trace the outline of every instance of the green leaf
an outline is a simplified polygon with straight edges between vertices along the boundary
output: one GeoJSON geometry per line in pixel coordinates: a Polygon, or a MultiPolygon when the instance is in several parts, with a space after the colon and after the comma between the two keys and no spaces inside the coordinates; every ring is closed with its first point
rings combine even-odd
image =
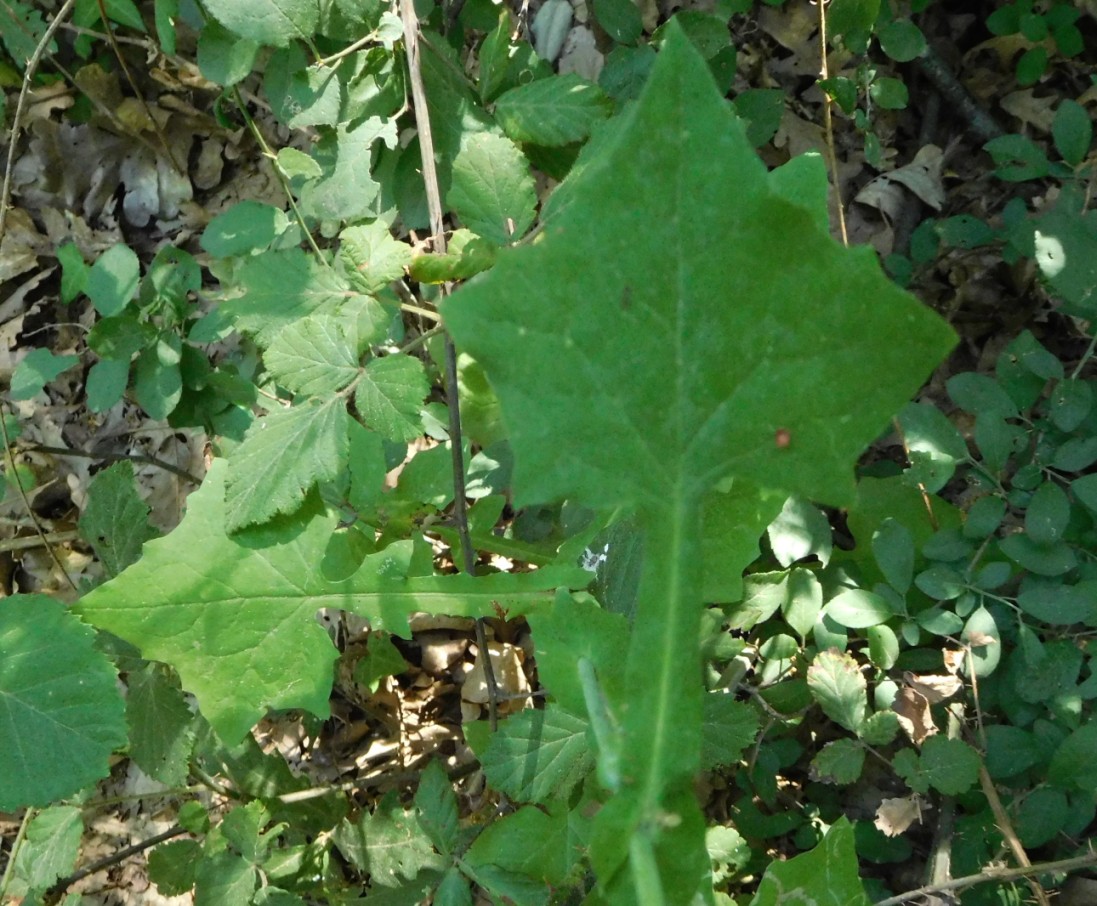
{"type": "Polygon", "coordinates": [[[643,33],[643,23],[639,8],[630,0],[594,0],[593,9],[594,15],[598,23],[614,41],[620,44],[634,44],[643,33]]]}
{"type": "Polygon", "coordinates": [[[977,782],[980,762],[979,755],[963,741],[940,735],[934,735],[925,740],[920,756],[908,749],[901,750],[892,763],[896,771],[915,792],[925,793],[931,787],[946,795],[959,795],[967,791],[977,782]]]}
{"type": "Polygon", "coordinates": [[[208,855],[199,862],[195,870],[195,884],[194,897],[196,902],[217,903],[223,906],[249,906],[258,886],[259,878],[255,867],[230,849],[208,855]]]}
{"type": "Polygon", "coordinates": [[[354,221],[375,214],[376,203],[380,192],[380,185],[372,178],[371,167],[374,143],[380,138],[392,149],[397,142],[395,121],[370,117],[356,126],[338,125],[333,136],[322,140],[313,148],[313,156],[322,167],[325,175],[318,180],[305,185],[300,192],[300,206],[305,214],[324,221],[354,221]]]}
{"type": "Polygon", "coordinates": [[[349,416],[342,398],[330,397],[326,400],[312,400],[288,409],[278,409],[252,424],[240,445],[235,448],[229,463],[226,503],[229,531],[236,531],[246,526],[265,522],[278,514],[291,513],[299,507],[308,491],[319,482],[333,480],[345,464],[348,450],[349,416]]]}
{"type": "Polygon", "coordinates": [[[1002,653],[1001,648],[1000,633],[992,615],[985,607],[981,606],[974,611],[965,623],[961,636],[963,641],[972,646],[971,655],[977,677],[989,676],[997,667],[1002,653]]]}
{"type": "Polygon", "coordinates": [[[410,263],[412,255],[409,244],[395,240],[383,222],[375,221],[369,224],[349,227],[340,233],[340,257],[345,264],[351,280],[363,292],[375,294],[403,276],[404,268],[410,263]]]}
{"type": "MultiPolygon", "coordinates": [[[[579,823],[570,815],[565,803],[555,803],[546,808],[526,806],[491,823],[479,834],[464,857],[475,869],[478,878],[482,867],[495,866],[538,881],[541,889],[534,892],[547,900],[548,888],[565,884],[572,867],[578,863],[584,841],[577,838],[574,825],[579,823]]],[[[518,901],[524,904],[534,902],[527,896],[518,901]]]]}
{"type": "Polygon", "coordinates": [[[827,10],[827,29],[831,35],[842,36],[852,33],[869,32],[875,23],[879,13],[880,0],[833,0],[827,10]]]}
{"type": "Polygon", "coordinates": [[[150,664],[129,673],[127,680],[126,719],[129,727],[130,757],[147,775],[169,786],[184,786],[189,773],[189,762],[195,739],[195,719],[178,684],[171,679],[161,665],[150,664]]]}
{"type": "Polygon", "coordinates": [[[736,764],[745,750],[755,742],[759,728],[759,720],[755,711],[745,702],[736,701],[732,695],[720,693],[712,693],[704,696],[702,709],[703,717],[701,763],[703,771],[709,771],[719,766],[736,764]]]}
{"type": "Polygon", "coordinates": [[[534,183],[527,160],[510,140],[490,132],[480,132],[467,137],[453,163],[451,188],[445,200],[468,228],[484,238],[502,246],[519,240],[533,222],[537,200],[534,183]]]}
{"type": "Polygon", "coordinates": [[[265,45],[284,47],[294,40],[310,41],[319,21],[319,5],[309,0],[218,0],[209,5],[209,12],[228,29],[240,37],[265,45]]]}
{"type": "Polygon", "coordinates": [[[98,473],[88,486],[88,501],[79,521],[80,534],[93,548],[109,576],[114,576],[139,559],[142,545],[158,534],[147,522],[150,509],[137,492],[132,464],[125,461],[117,463],[98,473]]]}
{"type": "Polygon", "coordinates": [[[136,254],[126,245],[118,244],[105,251],[93,264],[87,279],[85,291],[99,314],[105,317],[118,314],[136,294],[140,277],[140,265],[136,254]]]}
{"type": "Polygon", "coordinates": [[[828,617],[840,626],[851,629],[860,629],[884,623],[896,614],[891,603],[882,595],[863,589],[853,588],[840,593],[825,606],[824,611],[828,617]]]}
{"type": "Polygon", "coordinates": [[[25,400],[30,399],[42,391],[46,384],[79,362],[79,355],[66,355],[56,356],[50,350],[43,348],[36,348],[27,353],[18,364],[11,378],[10,396],[12,400],[25,400]]]}
{"type": "Polygon", "coordinates": [[[915,551],[913,537],[910,532],[903,524],[892,518],[887,518],[872,536],[872,548],[875,559],[881,571],[891,587],[901,594],[905,594],[910,588],[913,576],[915,551]]]}
{"type": "Polygon", "coordinates": [[[178,896],[189,893],[194,884],[194,876],[203,857],[201,844],[195,840],[173,840],[160,846],[150,852],[148,858],[148,879],[157,886],[157,891],[164,896],[178,896]]]}
{"type": "Polygon", "coordinates": [[[1030,139],[1024,136],[1012,134],[992,139],[984,145],[984,149],[991,155],[997,166],[996,175],[1004,181],[1016,182],[1042,178],[1050,173],[1050,163],[1042,150],[1030,139]]]}
{"type": "Polygon", "coordinates": [[[0,735],[7,742],[0,750],[0,809],[11,812],[23,806],[43,806],[71,795],[108,774],[108,757],[126,741],[123,702],[117,690],[117,677],[111,662],[94,647],[94,631],[80,623],[62,604],[39,594],[0,599],[0,648],[4,653],[4,668],[0,677],[0,697],[6,704],[0,715],[0,735]]]}
{"type": "Polygon", "coordinates": [[[663,56],[673,62],[657,68],[641,102],[626,116],[611,152],[584,169],[565,209],[557,212],[541,242],[501,254],[495,269],[444,302],[444,315],[457,340],[484,365],[510,418],[519,502],[581,495],[588,503],[661,502],[679,472],[691,476],[684,490],[698,492],[719,476],[735,473],[758,484],[836,503],[854,492],[850,464],[912,390],[953,340],[944,324],[884,278],[868,249],[842,249],[813,225],[805,211],[770,195],[766,174],[703,68],[684,65],[693,52],[669,41],[663,56]],[[718,256],[688,237],[688,224],[705,223],[728,240],[718,256]],[[768,250],[795,242],[802,253],[779,269],[758,269],[768,250]],[[712,178],[686,162],[699,159],[726,161],[728,171],[714,192],[712,178]],[[910,344],[878,344],[881,331],[894,330],[896,320],[909,327],[910,344]],[[817,378],[800,393],[787,393],[807,367],[817,378]],[[632,227],[637,209],[648,211],[651,227],[638,235],[632,227]],[[685,91],[695,100],[680,131],[673,125],[688,114],[679,100],[685,91]],[[810,330],[801,318],[806,293],[813,297],[810,330]],[[588,266],[593,237],[598,237],[600,268],[588,266]],[[778,448],[773,438],[780,428],[789,432],[789,446],[778,448]],[[667,381],[659,362],[681,369],[675,381],[667,381]],[[737,304],[712,309],[712,297],[737,298],[737,304]],[[697,367],[706,361],[723,363],[710,373],[697,367]],[[902,383],[878,379],[882,374],[904,376],[902,383]],[[650,160],[642,173],[632,161],[650,160]],[[840,424],[834,413],[851,413],[840,424]],[[566,435],[567,446],[551,440],[566,435]]]}
{"type": "Polygon", "coordinates": [[[405,577],[411,543],[396,544],[366,558],[355,574],[335,582],[324,575],[321,563],[339,519],[334,513],[319,513],[311,505],[294,520],[283,519],[230,538],[226,530],[225,461],[215,460],[201,488],[189,496],[186,517],[168,537],[147,544],[141,560],[115,579],[87,594],[74,608],[90,621],[139,647],[144,657],[173,665],[185,689],[196,696],[201,712],[224,739],[238,740],[271,708],[303,708],[321,716],[327,716],[335,648],[314,615],[323,606],[367,616],[373,627],[409,636],[408,613],[423,611],[462,616],[492,615],[497,605],[516,615],[550,601],[557,586],[582,585],[590,578],[581,570],[549,567],[527,575],[405,577]]]}
{"type": "Polygon", "coordinates": [[[203,77],[222,86],[231,87],[244,79],[253,69],[260,46],[256,41],[238,36],[215,20],[210,19],[204,25],[198,37],[197,62],[203,77]]]}
{"type": "Polygon", "coordinates": [[[625,682],[623,664],[626,655],[628,635],[627,622],[621,615],[603,610],[590,602],[560,591],[551,607],[540,608],[528,616],[533,635],[539,678],[562,708],[576,717],[586,715],[586,703],[578,671],[578,660],[585,658],[600,668],[598,678],[603,692],[612,704],[623,700],[625,682]]]}
{"type": "Polygon", "coordinates": [[[897,715],[892,711],[878,711],[867,718],[861,725],[858,731],[858,736],[867,744],[873,746],[882,746],[891,743],[899,733],[900,727],[897,715]]]}
{"type": "MultiPolygon", "coordinates": [[[[81,809],[71,806],[54,806],[37,813],[29,823],[14,862],[9,866],[10,876],[6,877],[5,893],[17,901],[28,892],[42,894],[60,878],[69,874],[75,868],[84,828],[81,809]]],[[[33,896],[26,900],[41,902],[37,897],[33,896]]]]}
{"type": "Polygon", "coordinates": [[[332,840],[346,858],[359,870],[370,875],[373,883],[386,887],[399,887],[399,878],[412,879],[424,868],[442,869],[445,863],[434,850],[430,840],[420,828],[415,813],[402,809],[397,793],[393,791],[386,795],[372,814],[366,812],[356,823],[345,819],[332,832],[332,840]]]}
{"type": "Polygon", "coordinates": [[[62,267],[61,290],[61,301],[67,304],[85,290],[90,270],[77,246],[70,241],[57,248],[57,258],[62,267]]]}
{"type": "Polygon", "coordinates": [[[422,774],[414,800],[418,815],[418,823],[438,851],[446,856],[453,853],[459,843],[458,814],[457,800],[450,780],[439,760],[432,760],[422,774]]]}
{"type": "Polygon", "coordinates": [[[882,48],[889,58],[897,62],[903,63],[911,61],[922,54],[927,47],[925,37],[917,25],[907,19],[900,18],[888,23],[880,28],[876,34],[882,48]]]}
{"type": "Polygon", "coordinates": [[[522,801],[545,803],[557,798],[565,799],[593,768],[593,757],[587,741],[587,722],[550,705],[544,710],[525,710],[507,719],[489,739],[487,746],[480,756],[481,766],[493,788],[522,801]]]}
{"type": "Polygon", "coordinates": [[[1067,379],[1055,385],[1049,403],[1049,414],[1054,424],[1063,431],[1070,432],[1079,427],[1093,407],[1093,391],[1091,385],[1083,380],[1067,379]]]}
{"type": "Polygon", "coordinates": [[[849,739],[839,739],[826,744],[811,761],[811,778],[816,781],[841,785],[851,784],[859,778],[864,765],[865,748],[856,741],[849,739]]]}
{"type": "Polygon", "coordinates": [[[593,856],[598,872],[613,875],[635,847],[678,903],[693,894],[683,855],[703,841],[703,822],[688,788],[700,761],[701,698],[698,629],[702,581],[693,565],[701,555],[701,505],[711,486],[728,477],[826,502],[849,502],[855,493],[851,464],[953,342],[949,328],[884,278],[868,248],[845,250],[818,228],[815,216],[775,193],[705,64],[676,24],[672,26],[643,93],[586,163],[569,177],[538,241],[501,252],[495,268],[443,302],[443,315],[457,342],[483,365],[500,400],[516,459],[514,484],[516,504],[574,498],[589,506],[635,506],[645,537],[645,558],[626,669],[631,707],[624,715],[621,775],[637,779],[615,807],[599,812],[593,856]],[[795,248],[798,254],[775,268],[759,267],[776,248],[795,248]],[[881,345],[878,338],[899,329],[907,342],[881,345]],[[682,818],[672,831],[658,815],[668,811],[682,818]],[[644,210],[649,229],[635,230],[636,211],[644,210]],[[701,236],[723,236],[718,255],[701,236]]]}
{"type": "Polygon", "coordinates": [[[238,276],[244,294],[222,303],[221,308],[234,322],[238,329],[254,337],[259,345],[265,347],[281,329],[295,320],[319,309],[338,314],[345,306],[352,311],[362,303],[346,279],[300,249],[296,248],[247,258],[240,265],[238,276]]]}
{"type": "Polygon", "coordinates": [[[1070,503],[1066,494],[1056,482],[1050,480],[1044,482],[1038,487],[1030,500],[1025,515],[1025,528],[1028,534],[1036,544],[1049,545],[1058,542],[1062,537],[1070,518],[1070,503]]]}
{"type": "Polygon", "coordinates": [[[1097,792],[1097,772],[1094,771],[1093,752],[1097,750],[1097,722],[1090,721],[1072,732],[1057,748],[1048,767],[1048,781],[1060,788],[1081,790],[1090,793],[1097,792]]]}
{"type": "Polygon", "coordinates": [[[818,653],[808,671],[807,676],[808,687],[813,698],[828,716],[847,729],[856,732],[863,721],[867,710],[867,683],[856,661],[848,654],[832,650],[818,653]]]}
{"type": "Polygon", "coordinates": [[[422,416],[423,400],[430,388],[420,360],[407,355],[390,355],[369,361],[356,390],[355,403],[360,417],[367,426],[389,440],[411,440],[423,434],[422,416]]]}
{"type": "Polygon", "coordinates": [[[795,568],[789,572],[787,586],[787,599],[782,605],[782,614],[787,624],[803,638],[806,638],[819,619],[823,601],[823,589],[814,572],[806,568],[795,568]]]}
{"type": "Polygon", "coordinates": [[[612,112],[613,106],[611,99],[596,85],[572,73],[539,80],[513,88],[499,96],[495,103],[495,116],[507,135],[516,142],[526,142],[546,146],[559,146],[586,139],[594,126],[612,112]]]}
{"type": "Polygon", "coordinates": [[[129,360],[103,359],[94,364],[89,371],[85,388],[88,408],[93,412],[100,413],[107,411],[123,398],[129,379],[130,365],[129,360]]]}
{"type": "Polygon", "coordinates": [[[1064,160],[1072,166],[1077,167],[1086,159],[1093,137],[1093,125],[1089,113],[1076,100],[1064,99],[1057,109],[1052,125],[1052,134],[1055,146],[1064,160]]]}
{"type": "Polygon", "coordinates": [[[930,404],[908,403],[899,414],[898,418],[913,466],[909,473],[931,493],[940,490],[953,475],[956,463],[968,458],[967,446],[958,430],[941,410],[930,404]]]}
{"type": "Polygon", "coordinates": [[[348,385],[358,374],[356,323],[326,315],[318,315],[294,322],[277,334],[264,355],[264,364],[278,382],[293,392],[311,396],[330,395],[348,385]]]}
{"type": "Polygon", "coordinates": [[[784,568],[797,561],[814,555],[824,567],[829,561],[833,545],[831,527],[825,515],[815,505],[795,495],[786,501],[780,515],[768,526],[767,533],[774,555],[784,568]]]}
{"type": "Polygon", "coordinates": [[[218,258],[244,255],[254,251],[266,249],[288,226],[289,220],[283,211],[270,205],[245,199],[212,219],[203,232],[200,243],[204,250],[218,258]]]}
{"type": "Polygon", "coordinates": [[[807,906],[868,906],[869,902],[857,873],[858,864],[856,855],[853,828],[844,816],[829,828],[821,843],[813,850],[788,860],[771,862],[765,872],[750,906],[780,906],[786,904],[803,903],[807,906]]]}
{"type": "Polygon", "coordinates": [[[153,419],[165,419],[177,406],[182,395],[182,377],[180,367],[182,356],[182,342],[177,334],[169,333],[160,336],[153,345],[145,349],[139,354],[134,366],[134,390],[137,401],[153,419]]]}

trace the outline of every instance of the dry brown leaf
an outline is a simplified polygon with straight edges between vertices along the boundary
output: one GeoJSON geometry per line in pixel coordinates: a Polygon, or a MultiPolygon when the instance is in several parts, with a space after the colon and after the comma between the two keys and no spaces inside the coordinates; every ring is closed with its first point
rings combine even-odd
{"type": "Polygon", "coordinates": [[[874,825],[888,837],[898,836],[907,830],[911,824],[922,819],[921,811],[923,804],[920,798],[916,793],[908,797],[884,799],[877,810],[874,825]]]}
{"type": "Polygon", "coordinates": [[[909,737],[916,745],[920,745],[926,738],[937,733],[938,729],[933,721],[929,702],[923,694],[908,686],[903,686],[893,702],[892,708],[896,714],[900,724],[909,737]]]}
{"type": "Polygon", "coordinates": [[[963,688],[963,681],[953,674],[937,675],[924,674],[920,676],[906,671],[904,675],[904,681],[913,689],[925,698],[932,705],[951,697],[963,688]]]}

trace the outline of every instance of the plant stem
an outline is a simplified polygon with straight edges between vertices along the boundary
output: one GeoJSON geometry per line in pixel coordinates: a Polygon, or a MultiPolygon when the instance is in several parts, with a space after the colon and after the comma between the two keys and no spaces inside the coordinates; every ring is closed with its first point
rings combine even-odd
{"type": "Polygon", "coordinates": [[[1013,881],[1041,874],[1067,872],[1097,864],[1097,852],[1092,852],[1085,855],[1052,862],[1032,864],[1028,866],[1015,868],[988,868],[979,873],[958,878],[936,885],[929,885],[878,901],[873,906],[900,906],[915,899],[937,893],[960,890],[992,881],[1013,881]]]}

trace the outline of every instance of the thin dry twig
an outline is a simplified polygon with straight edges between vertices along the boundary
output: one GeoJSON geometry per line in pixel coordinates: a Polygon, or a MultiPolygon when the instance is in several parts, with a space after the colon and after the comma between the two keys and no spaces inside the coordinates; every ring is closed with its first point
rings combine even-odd
{"type": "Polygon", "coordinates": [[[1097,851],[1085,855],[1052,862],[1042,863],[1016,868],[999,868],[989,867],[978,873],[951,880],[941,884],[924,886],[876,902],[873,906],[901,906],[917,898],[945,892],[961,890],[994,881],[1011,881],[1030,878],[1036,875],[1052,873],[1069,872],[1097,864],[1097,851]]]}
{"type": "MultiPolygon", "coordinates": [[[[0,243],[5,233],[7,215],[10,205],[11,185],[17,141],[21,128],[26,102],[35,73],[45,51],[62,22],[68,16],[75,4],[75,0],[66,0],[46,29],[27,62],[23,81],[9,132],[9,145],[3,181],[0,191],[0,243]]],[[[4,458],[5,466],[35,530],[55,566],[73,591],[79,593],[79,588],[62,563],[53,545],[48,541],[44,530],[33,511],[27,492],[12,455],[12,440],[9,433],[6,419],[0,411],[0,438],[4,445],[4,458]]]]}
{"type": "MultiPolygon", "coordinates": [[[[419,26],[412,0],[401,0],[401,11],[413,104],[421,153],[423,176],[431,222],[431,244],[436,252],[444,253],[446,248],[441,197],[434,157],[434,146],[428,106],[420,67],[419,26]]],[[[462,549],[464,571],[469,575],[474,575],[475,557],[468,526],[455,348],[448,332],[445,337],[445,378],[454,479],[454,518],[462,549]]],[[[489,718],[492,730],[497,728],[499,691],[490,655],[484,618],[478,618],[475,623],[477,646],[483,661],[488,694],[489,718]]],[[[449,290],[443,284],[442,294],[449,290]]]]}
{"type": "MultiPolygon", "coordinates": [[[[839,231],[843,245],[848,246],[849,242],[845,219],[844,206],[840,188],[838,165],[834,142],[831,100],[829,94],[823,90],[823,112],[828,162],[831,172],[836,202],[839,231]]],[[[819,20],[820,60],[820,78],[823,82],[829,77],[827,53],[827,40],[825,2],[817,3],[819,20]]]]}

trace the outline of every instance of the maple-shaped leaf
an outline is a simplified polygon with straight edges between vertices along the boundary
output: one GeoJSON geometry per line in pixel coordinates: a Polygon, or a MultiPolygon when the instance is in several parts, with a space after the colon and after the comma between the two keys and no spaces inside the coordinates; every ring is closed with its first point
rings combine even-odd
{"type": "Polygon", "coordinates": [[[591,858],[612,902],[630,902],[656,882],[669,903],[689,903],[697,891],[679,882],[684,866],[703,863],[703,822],[688,791],[701,757],[701,668],[698,651],[703,495],[726,478],[838,505],[854,498],[853,463],[952,345],[955,336],[941,320],[884,277],[870,248],[843,249],[821,227],[826,174],[820,162],[803,161],[769,175],[690,41],[672,19],[662,51],[639,99],[589,150],[559,190],[541,234],[529,246],[501,250],[496,266],[443,303],[443,316],[457,343],[481,363],[499,399],[515,458],[514,485],[517,504],[569,498],[590,506],[631,506],[644,533],[644,561],[627,661],[628,702],[622,710],[619,751],[598,753],[621,761],[618,793],[597,819],[591,858]]]}
{"type": "Polygon", "coordinates": [[[526,575],[458,576],[408,576],[412,541],[397,542],[370,556],[349,576],[335,581],[325,573],[323,563],[339,520],[336,514],[321,510],[312,497],[297,514],[230,537],[226,530],[225,461],[216,460],[201,488],[189,497],[186,518],[169,536],[146,544],[142,559],[112,580],[90,592],[74,608],[85,620],[134,644],[146,658],[174,665],[186,690],[196,696],[202,713],[223,739],[236,741],[269,709],[303,708],[326,716],[336,650],[314,615],[321,608],[343,609],[367,617],[374,628],[409,636],[408,615],[415,611],[470,616],[495,614],[498,607],[517,615],[537,604],[551,602],[556,586],[580,587],[588,580],[581,569],[550,567],[526,575]]]}

